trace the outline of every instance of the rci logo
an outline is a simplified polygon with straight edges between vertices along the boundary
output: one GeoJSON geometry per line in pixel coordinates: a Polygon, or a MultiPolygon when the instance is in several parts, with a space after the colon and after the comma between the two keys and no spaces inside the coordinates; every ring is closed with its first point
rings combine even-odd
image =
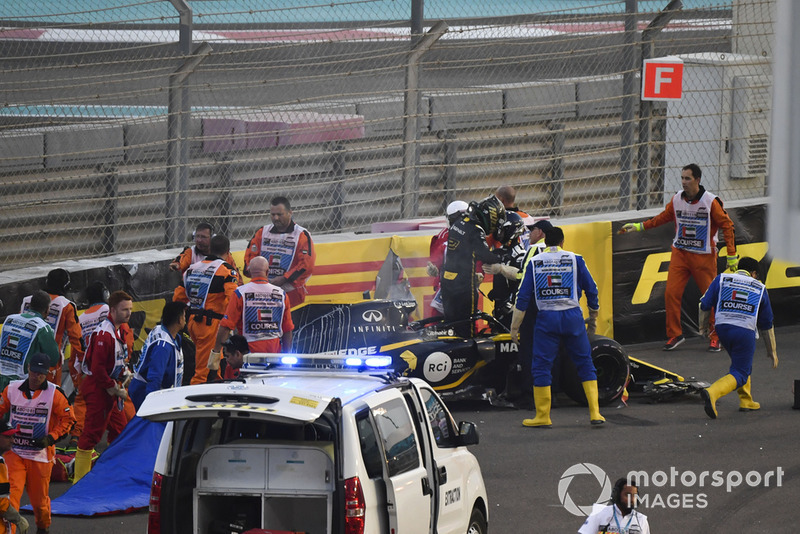
{"type": "Polygon", "coordinates": [[[594,503],[601,503],[609,501],[611,497],[611,483],[608,477],[602,468],[590,463],[580,463],[571,466],[563,473],[558,485],[558,495],[561,503],[567,511],[576,516],[583,517],[591,514],[594,503]],[[574,477],[580,475],[593,475],[601,488],[599,497],[592,503],[588,505],[582,506],[576,505],[568,493],[568,489],[574,477]]]}
{"type": "Polygon", "coordinates": [[[423,366],[423,373],[425,378],[428,382],[435,383],[442,381],[448,376],[452,367],[452,360],[446,353],[437,351],[430,354],[425,360],[423,366]]]}
{"type": "Polygon", "coordinates": [[[381,312],[377,310],[368,310],[362,313],[362,317],[366,322],[375,323],[379,322],[384,318],[381,312]]]}

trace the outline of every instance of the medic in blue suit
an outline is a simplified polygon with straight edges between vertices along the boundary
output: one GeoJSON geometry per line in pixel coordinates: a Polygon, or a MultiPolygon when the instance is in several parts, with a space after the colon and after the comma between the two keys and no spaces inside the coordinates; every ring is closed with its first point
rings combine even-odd
{"type": "Polygon", "coordinates": [[[599,309],[598,289],[581,256],[562,249],[564,234],[560,228],[554,227],[546,231],[545,239],[546,248],[530,260],[518,292],[512,319],[511,332],[512,341],[518,341],[520,326],[527,310],[533,304],[538,310],[534,334],[533,362],[532,367],[534,400],[536,405],[536,418],[523,420],[523,426],[550,428],[552,424],[550,417],[551,389],[551,369],[562,342],[575,365],[586,395],[590,410],[590,422],[594,425],[603,424],[605,420],[599,412],[596,372],[591,356],[591,347],[579,302],[582,292],[586,294],[589,311],[588,332],[594,333],[599,309]]]}
{"type": "Polygon", "coordinates": [[[739,397],[741,411],[751,411],[760,409],[760,404],[752,400],[750,376],[755,349],[756,329],[761,331],[767,350],[767,355],[775,369],[778,363],[773,324],[773,314],[765,286],[758,279],[758,260],[746,257],[740,259],[736,273],[725,272],[715,278],[700,301],[700,333],[707,337],[712,307],[715,311],[716,331],[723,346],[729,354],[731,361],[730,372],[700,393],[705,403],[706,414],[713,419],[717,418],[716,401],[736,389],[739,397]]]}

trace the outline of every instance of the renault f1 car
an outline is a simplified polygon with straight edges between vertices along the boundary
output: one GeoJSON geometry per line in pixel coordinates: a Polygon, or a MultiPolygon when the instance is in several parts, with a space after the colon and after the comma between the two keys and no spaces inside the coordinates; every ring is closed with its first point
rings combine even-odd
{"type": "MultiPolygon", "coordinates": [[[[416,301],[369,300],[352,303],[308,303],[292,311],[295,328],[293,343],[294,353],[329,353],[355,357],[379,354],[392,357],[393,367],[397,372],[426,380],[445,400],[485,399],[495,404],[506,405],[519,394],[522,374],[529,371],[521,366],[516,345],[502,326],[489,315],[481,314],[473,318],[486,321],[487,327],[475,337],[463,338],[455,335],[453,325],[437,319],[410,322],[410,316],[416,308],[416,301]]],[[[623,347],[613,340],[602,336],[590,336],[592,355],[597,370],[600,403],[607,405],[621,398],[630,379],[630,361],[623,347]]],[[[553,374],[558,381],[555,386],[578,403],[587,402],[570,358],[562,357],[558,364],[562,367],[553,374]]]]}

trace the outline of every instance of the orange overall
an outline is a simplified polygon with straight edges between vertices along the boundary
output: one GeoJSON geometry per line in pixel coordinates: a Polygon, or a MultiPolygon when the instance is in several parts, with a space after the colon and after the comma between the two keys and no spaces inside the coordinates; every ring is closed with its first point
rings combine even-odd
{"type": "Polygon", "coordinates": [[[255,277],[247,284],[236,290],[230,299],[227,307],[225,317],[220,321],[220,326],[236,331],[247,339],[249,350],[255,352],[278,353],[282,351],[282,339],[284,332],[290,332],[295,328],[292,320],[288,296],[283,292],[283,303],[276,315],[270,315],[268,321],[276,323],[277,327],[273,332],[265,336],[254,335],[245,328],[244,319],[245,314],[243,293],[250,291],[253,286],[267,286],[279,290],[276,286],[272,286],[265,278],[255,277]],[[280,321],[276,318],[280,314],[280,321]]]}
{"type": "Polygon", "coordinates": [[[193,316],[188,325],[188,329],[196,348],[195,363],[195,373],[191,380],[191,384],[197,384],[206,383],[208,376],[208,358],[215,345],[217,332],[220,321],[224,315],[230,298],[238,287],[237,270],[227,262],[223,262],[217,269],[210,281],[205,300],[201,307],[192,302],[186,288],[186,280],[191,276],[192,272],[209,266],[220,258],[209,256],[204,260],[197,263],[188,269],[184,275],[184,282],[174,290],[173,300],[191,304],[190,312],[193,316]]]}
{"type": "MultiPolygon", "coordinates": [[[[176,257],[174,261],[178,263],[180,272],[182,274],[193,264],[207,257],[197,252],[195,245],[184,249],[181,254],[176,257]]],[[[223,259],[235,269],[239,286],[243,284],[242,276],[231,253],[227,253],[223,259]]]]}
{"type": "MultiPolygon", "coordinates": [[[[667,339],[682,335],[681,318],[681,303],[685,287],[690,277],[694,279],[703,294],[717,275],[717,253],[716,246],[712,244],[710,253],[704,254],[685,251],[674,246],[672,249],[665,293],[666,327],[667,339]]],[[[710,236],[716,236],[720,228],[723,232],[728,256],[736,256],[734,226],[719,198],[715,198],[711,204],[710,225],[710,236]]],[[[643,223],[646,230],[671,222],[676,223],[676,216],[672,198],[661,213],[643,223]]],[[[701,186],[697,196],[690,204],[699,202],[706,190],[701,186]]],[[[716,333],[712,332],[711,339],[716,339],[716,333]]]]}
{"type": "MultiPolygon", "coordinates": [[[[2,457],[0,457],[0,517],[2,517],[8,510],[10,503],[9,493],[10,487],[7,467],[2,457]]],[[[7,525],[6,521],[0,519],[0,534],[6,534],[10,530],[5,526],[7,525]]]]}
{"type": "MultiPolygon", "coordinates": [[[[19,509],[23,490],[26,489],[33,508],[36,525],[41,529],[49,529],[51,522],[51,513],[49,493],[50,476],[55,455],[55,446],[51,445],[45,449],[43,456],[45,461],[26,458],[15,452],[16,447],[3,455],[9,472],[10,491],[9,498],[11,506],[19,509]]],[[[49,407],[50,414],[46,433],[56,442],[70,430],[75,421],[69,403],[60,388],[56,388],[52,396],[52,402],[49,407]]],[[[12,404],[9,395],[9,388],[18,388],[20,393],[27,398],[35,399],[45,394],[46,390],[40,388],[32,392],[28,387],[28,380],[10,383],[2,393],[2,402],[0,402],[0,417],[4,416],[12,410],[12,404]]],[[[42,387],[55,388],[54,384],[45,381],[42,387]]]]}
{"type": "MultiPolygon", "coordinates": [[[[77,355],[82,354],[85,348],[83,343],[82,330],[79,322],[75,305],[70,302],[64,308],[55,332],[56,340],[61,350],[63,359],[65,349],[68,339],[71,349],[70,357],[77,355]]],[[[62,369],[60,365],[55,371],[55,376],[49,375],[48,379],[57,385],[61,385],[62,373],[62,369]]],[[[52,300],[58,295],[50,294],[52,300]]]]}
{"type": "MultiPolygon", "coordinates": [[[[268,279],[272,280],[279,275],[283,276],[291,287],[282,287],[287,293],[291,307],[295,307],[304,302],[307,291],[305,287],[307,280],[311,277],[316,258],[316,254],[309,232],[295,224],[293,220],[285,232],[268,233],[267,235],[279,236],[283,234],[295,232],[296,227],[300,229],[297,236],[292,258],[288,268],[279,270],[283,272],[273,272],[272,261],[268,279]]],[[[269,254],[262,251],[262,245],[264,241],[264,229],[271,229],[272,225],[258,229],[246,248],[244,260],[246,273],[249,267],[250,259],[260,255],[270,260],[269,254]]]]}

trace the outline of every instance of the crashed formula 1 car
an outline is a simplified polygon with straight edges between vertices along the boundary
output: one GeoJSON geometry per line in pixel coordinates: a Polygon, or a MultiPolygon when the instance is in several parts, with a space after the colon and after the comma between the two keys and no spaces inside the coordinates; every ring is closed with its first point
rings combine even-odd
{"type": "MultiPolygon", "coordinates": [[[[366,356],[377,354],[391,356],[395,370],[403,374],[424,379],[445,399],[486,399],[497,404],[508,404],[502,400],[513,398],[523,370],[518,361],[517,347],[504,330],[490,315],[479,314],[490,325],[475,337],[463,338],[454,335],[452,325],[433,319],[413,322],[408,319],[416,308],[416,301],[369,300],[350,303],[308,303],[292,311],[296,327],[293,340],[293,351],[299,353],[337,353],[343,356],[366,356]]],[[[610,338],[590,335],[592,354],[597,371],[600,403],[606,405],[621,397],[630,378],[630,363],[623,347],[610,338]]],[[[553,374],[558,380],[557,387],[577,402],[586,403],[583,390],[569,358],[560,358],[561,369],[553,374]]]]}
{"type": "MultiPolygon", "coordinates": [[[[292,311],[294,324],[293,351],[299,353],[337,353],[342,356],[366,356],[377,354],[391,356],[396,372],[426,380],[445,400],[484,399],[499,405],[509,405],[506,399],[512,399],[519,394],[522,372],[530,372],[520,365],[516,345],[502,326],[489,315],[480,313],[476,319],[486,320],[487,327],[473,338],[462,338],[455,335],[452,326],[435,318],[410,322],[410,317],[416,308],[414,300],[365,300],[353,302],[307,303],[292,311]]],[[[625,392],[640,393],[654,403],[688,393],[695,393],[707,385],[703,382],[686,381],[679,375],[629,356],[621,345],[612,339],[590,334],[592,354],[598,377],[599,402],[603,406],[619,402],[625,392]]],[[[557,361],[554,371],[554,387],[578,403],[586,404],[585,395],[571,360],[563,354],[557,361]]]]}

